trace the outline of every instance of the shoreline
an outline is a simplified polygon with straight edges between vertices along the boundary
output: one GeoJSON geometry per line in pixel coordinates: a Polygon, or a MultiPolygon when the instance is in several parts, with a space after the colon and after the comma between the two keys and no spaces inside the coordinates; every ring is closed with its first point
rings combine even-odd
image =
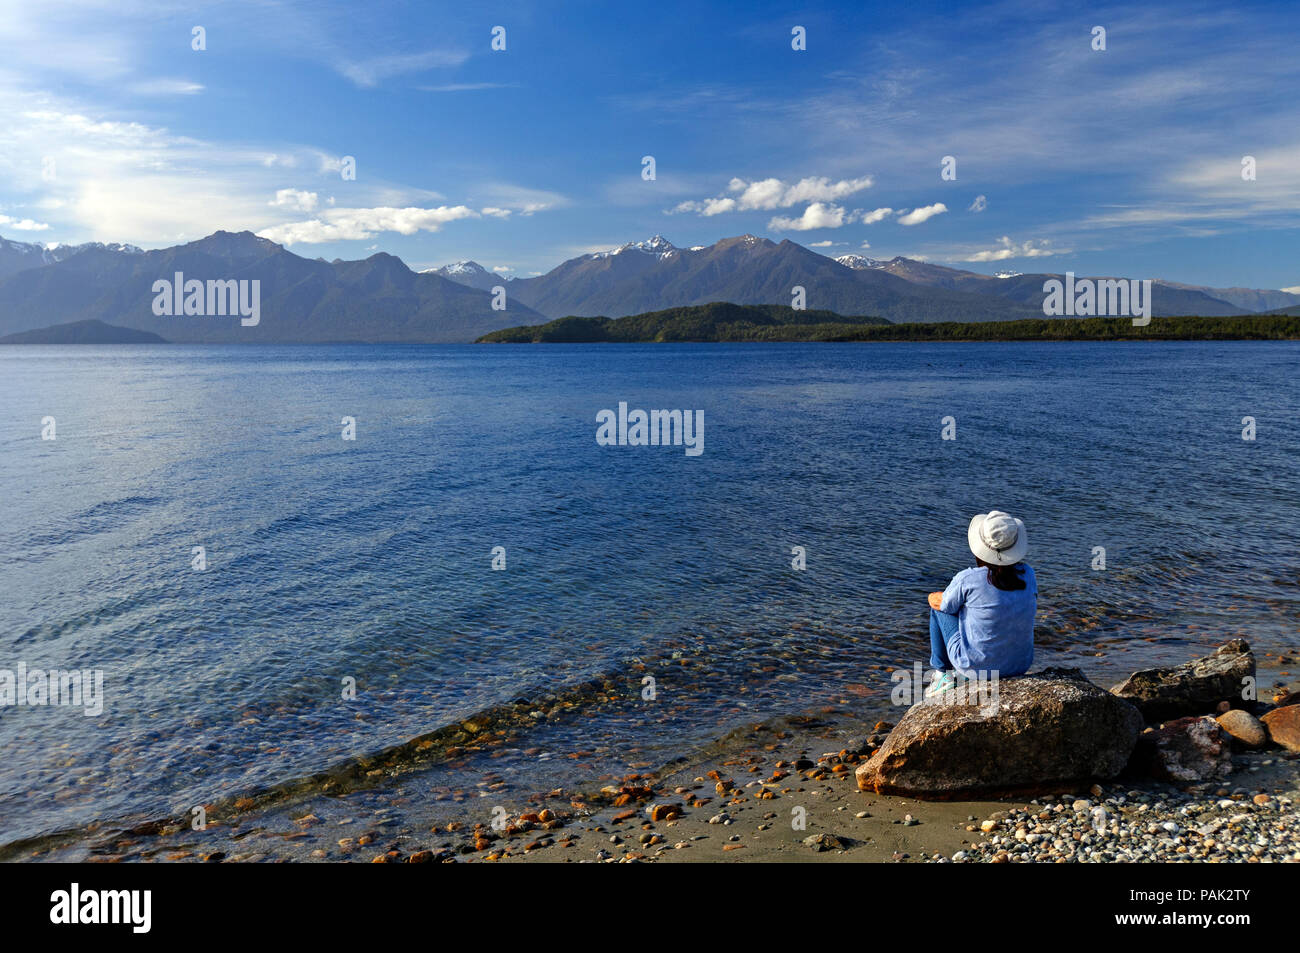
{"type": "MultiPolygon", "coordinates": [[[[426,769],[368,779],[372,784],[339,794],[324,792],[245,805],[233,816],[211,819],[205,831],[190,831],[181,820],[146,822],[127,829],[106,824],[10,845],[8,861],[142,862],[870,862],[1047,860],[1066,845],[1097,852],[1097,859],[1159,860],[1198,856],[1189,830],[1228,831],[1213,842],[1232,859],[1250,860],[1261,830],[1286,829],[1291,853],[1273,851],[1265,859],[1300,860],[1300,754],[1276,748],[1233,752],[1233,773],[1226,780],[1176,784],[1122,776],[1050,796],[929,800],[859,792],[854,774],[869,740],[877,744],[892,725],[885,720],[868,725],[831,708],[817,713],[785,716],[747,725],[660,769],[601,776],[582,790],[536,792],[526,798],[497,796],[481,781],[477,798],[424,802],[417,788],[426,769]],[[1102,836],[1093,829],[1100,808],[1115,828],[1102,836]],[[1146,855],[1132,856],[1132,844],[1147,838],[1146,855]],[[496,801],[529,804],[509,812],[496,801]]],[[[1274,655],[1258,659],[1260,685],[1300,685],[1274,655]]]]}

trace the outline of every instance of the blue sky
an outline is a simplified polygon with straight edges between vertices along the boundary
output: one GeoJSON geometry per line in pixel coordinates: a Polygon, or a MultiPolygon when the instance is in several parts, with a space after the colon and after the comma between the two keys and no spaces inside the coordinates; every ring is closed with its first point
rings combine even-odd
{"type": "Polygon", "coordinates": [[[156,248],[224,229],[259,231],[307,257],[360,258],[382,249],[421,269],[468,257],[517,277],[545,271],[567,258],[660,233],[682,247],[747,233],[800,242],[828,254],[905,255],[978,271],[1065,271],[1271,288],[1300,286],[1300,4],[998,4],[512,3],[466,11],[463,4],[228,1],[219,4],[1,0],[0,16],[0,235],[29,242],[125,241],[156,248]],[[807,50],[790,49],[794,26],[806,28],[807,50]],[[494,26],[505,26],[506,51],[490,49],[494,26]],[[956,157],[956,180],[941,179],[941,159],[956,157]],[[1092,50],[1092,27],[1106,28],[1106,51],[1092,50]],[[1241,162],[1255,156],[1257,180],[1242,181],[1241,162]],[[355,157],[356,180],[339,176],[343,156],[355,157]],[[641,178],[645,155],[656,157],[656,179],[641,178]],[[191,49],[194,26],[205,28],[206,50],[191,49]]]}

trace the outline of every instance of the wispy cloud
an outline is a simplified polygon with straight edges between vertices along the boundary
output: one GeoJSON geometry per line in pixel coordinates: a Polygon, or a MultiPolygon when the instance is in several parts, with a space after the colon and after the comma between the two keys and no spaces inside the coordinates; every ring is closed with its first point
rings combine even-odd
{"type": "Polygon", "coordinates": [[[467,51],[446,49],[400,54],[387,54],[363,60],[343,61],[337,64],[338,71],[357,85],[364,88],[373,88],[385,79],[409,73],[422,72],[437,68],[450,68],[460,66],[470,57],[467,51]]]}
{"type": "Polygon", "coordinates": [[[173,96],[186,96],[195,95],[204,91],[205,85],[188,80],[171,78],[156,78],[137,81],[129,84],[130,91],[138,95],[148,97],[173,96]]]}
{"type": "Polygon", "coordinates": [[[491,89],[518,88],[521,84],[515,83],[481,82],[473,82],[469,83],[454,83],[430,86],[424,85],[416,87],[419,91],[428,92],[443,93],[486,90],[491,89]]]}

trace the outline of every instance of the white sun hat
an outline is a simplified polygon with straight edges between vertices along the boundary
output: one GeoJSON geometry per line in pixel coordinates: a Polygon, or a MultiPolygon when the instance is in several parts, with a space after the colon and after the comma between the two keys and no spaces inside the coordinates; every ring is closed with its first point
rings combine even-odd
{"type": "Polygon", "coordinates": [[[973,554],[983,562],[1003,566],[1016,564],[1024,558],[1028,545],[1027,535],[1024,523],[1002,511],[993,510],[986,514],[979,514],[972,518],[968,530],[968,543],[973,554]]]}

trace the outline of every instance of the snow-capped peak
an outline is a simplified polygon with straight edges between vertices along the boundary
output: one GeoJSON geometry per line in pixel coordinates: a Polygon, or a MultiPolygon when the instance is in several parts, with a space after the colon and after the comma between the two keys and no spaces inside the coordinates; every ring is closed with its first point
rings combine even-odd
{"type": "Polygon", "coordinates": [[[871,268],[880,268],[884,267],[886,263],[869,257],[853,254],[848,254],[834,258],[837,262],[852,269],[859,270],[871,268]]]}
{"type": "Polygon", "coordinates": [[[489,274],[483,266],[471,260],[462,260],[438,268],[426,269],[420,273],[435,273],[443,275],[484,275],[489,274]]]}
{"type": "Polygon", "coordinates": [[[680,250],[661,235],[655,235],[649,239],[637,242],[629,242],[615,249],[594,253],[588,257],[595,259],[603,258],[621,254],[628,251],[637,251],[642,253],[654,255],[662,259],[670,257],[680,250]]]}
{"type": "Polygon", "coordinates": [[[994,273],[993,277],[1003,279],[1018,277],[1022,275],[1022,273],[1013,271],[999,271],[994,273]]]}

